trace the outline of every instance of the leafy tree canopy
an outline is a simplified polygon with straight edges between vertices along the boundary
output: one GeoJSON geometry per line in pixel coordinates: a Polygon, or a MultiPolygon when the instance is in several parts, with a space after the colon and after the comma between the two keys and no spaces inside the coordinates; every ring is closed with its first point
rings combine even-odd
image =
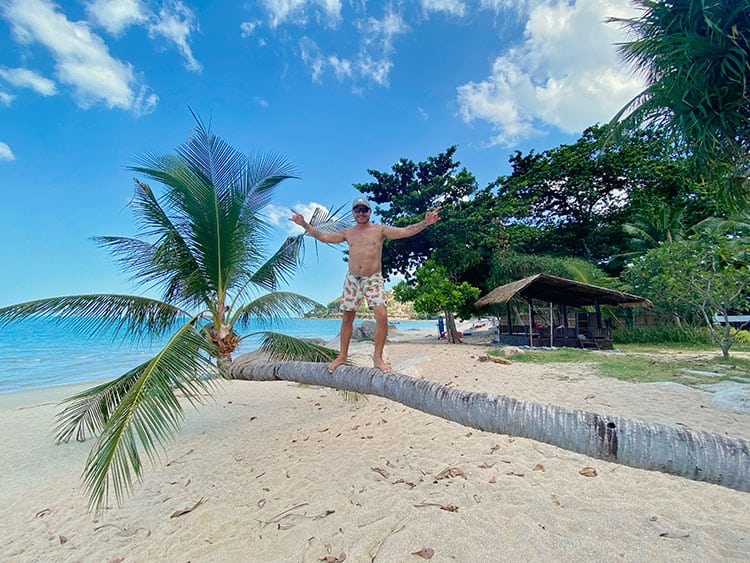
{"type": "Polygon", "coordinates": [[[698,166],[708,177],[725,177],[724,190],[725,199],[736,205],[747,203],[750,168],[750,19],[750,2],[746,0],[725,0],[708,2],[701,0],[635,0],[634,5],[642,11],[638,18],[609,20],[625,27],[635,39],[620,46],[625,60],[631,63],[646,76],[648,85],[645,90],[628,103],[612,120],[624,128],[648,127],[657,130],[687,147],[695,155],[698,166]]]}
{"type": "Polygon", "coordinates": [[[426,211],[442,205],[441,220],[415,237],[386,242],[383,252],[383,272],[386,277],[399,273],[412,280],[415,271],[429,257],[446,267],[452,280],[467,279],[472,284],[483,278],[481,266],[504,240],[495,205],[496,201],[491,189],[479,190],[474,176],[453,159],[457,148],[452,146],[442,153],[418,164],[403,158],[391,167],[391,172],[367,171],[377,181],[354,186],[376,204],[375,210],[385,224],[403,226],[422,219],[426,211]]]}
{"type": "Polygon", "coordinates": [[[541,273],[552,275],[584,283],[606,287],[613,287],[617,285],[616,280],[610,278],[598,267],[580,258],[543,255],[530,255],[509,250],[497,254],[494,259],[490,273],[490,283],[493,288],[541,273]]]}
{"type": "Polygon", "coordinates": [[[681,316],[700,319],[707,326],[726,358],[734,335],[728,326],[722,329],[714,324],[714,314],[728,315],[734,309],[743,310],[748,308],[748,291],[750,287],[750,240],[746,237],[734,237],[718,230],[708,230],[678,241],[661,245],[642,256],[623,272],[623,279],[628,282],[634,291],[649,298],[660,308],[681,316]]]}
{"type": "Polygon", "coordinates": [[[621,227],[636,213],[654,213],[665,206],[687,207],[685,214],[704,218],[716,211],[709,199],[697,196],[705,192],[689,178],[687,158],[655,133],[642,131],[618,139],[616,143],[603,145],[608,132],[606,127],[594,126],[587,129],[576,143],[557,147],[541,153],[515,154],[509,159],[514,171],[510,176],[498,178],[494,185],[498,188],[498,206],[504,217],[504,225],[512,247],[528,253],[578,256],[596,264],[626,250],[621,227]]]}
{"type": "Polygon", "coordinates": [[[394,294],[399,301],[413,301],[414,309],[418,312],[432,315],[444,312],[454,313],[463,318],[469,318],[473,311],[475,302],[480,294],[480,290],[466,282],[455,283],[451,280],[445,267],[437,265],[434,261],[429,260],[416,271],[415,285],[410,285],[405,282],[401,282],[394,287],[394,294]]]}

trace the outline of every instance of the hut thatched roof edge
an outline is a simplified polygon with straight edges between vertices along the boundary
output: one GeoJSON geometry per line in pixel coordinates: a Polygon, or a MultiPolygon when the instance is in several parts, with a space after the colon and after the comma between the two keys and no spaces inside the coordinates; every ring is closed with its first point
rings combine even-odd
{"type": "Polygon", "coordinates": [[[478,300],[476,306],[481,307],[495,304],[506,303],[517,296],[527,299],[536,299],[550,303],[576,307],[599,305],[606,305],[630,307],[648,307],[653,305],[648,299],[623,292],[545,274],[537,274],[496,288],[478,300]]]}

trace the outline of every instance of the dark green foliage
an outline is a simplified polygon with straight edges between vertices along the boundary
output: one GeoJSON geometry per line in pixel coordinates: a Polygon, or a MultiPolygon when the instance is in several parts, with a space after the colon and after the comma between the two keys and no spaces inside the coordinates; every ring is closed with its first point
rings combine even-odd
{"type": "Polygon", "coordinates": [[[383,272],[386,277],[399,273],[411,279],[415,270],[429,257],[446,267],[453,281],[464,280],[474,283],[484,279],[484,266],[503,239],[493,192],[489,189],[479,190],[474,177],[453,158],[457,148],[453,146],[437,156],[417,164],[405,158],[393,165],[390,173],[368,170],[376,182],[354,185],[376,205],[375,210],[385,225],[404,226],[423,219],[425,212],[441,204],[440,221],[414,237],[386,242],[383,252],[383,272]]]}
{"type": "Polygon", "coordinates": [[[619,327],[613,330],[613,341],[617,344],[656,344],[660,345],[681,344],[709,347],[715,345],[707,328],[688,325],[679,326],[673,323],[633,327],[619,327]]]}
{"type": "Polygon", "coordinates": [[[699,220],[706,216],[705,201],[694,197],[698,189],[690,179],[687,159],[656,134],[641,131],[619,138],[615,144],[603,145],[608,131],[605,127],[594,126],[587,129],[575,144],[563,145],[540,153],[516,154],[509,159],[514,169],[511,175],[497,179],[498,200],[496,206],[501,214],[508,241],[512,248],[525,253],[580,257],[592,263],[600,263],[629,250],[622,229],[637,213],[652,214],[666,206],[685,208],[685,215],[691,218],[697,214],[699,220]]]}
{"type": "Polygon", "coordinates": [[[694,154],[701,174],[709,178],[724,178],[721,186],[725,199],[737,206],[747,204],[750,141],[750,0],[672,0],[668,2],[649,0],[637,0],[633,3],[642,10],[638,18],[609,20],[624,26],[635,39],[620,46],[620,50],[626,60],[646,76],[647,87],[615,116],[613,122],[619,121],[622,128],[649,127],[685,146],[694,154]]]}

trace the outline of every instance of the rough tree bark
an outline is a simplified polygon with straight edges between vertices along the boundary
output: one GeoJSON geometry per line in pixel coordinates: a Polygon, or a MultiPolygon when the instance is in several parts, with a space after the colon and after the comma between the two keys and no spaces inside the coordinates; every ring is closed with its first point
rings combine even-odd
{"type": "Polygon", "coordinates": [[[750,491],[750,449],[746,440],[704,432],[671,427],[658,423],[648,423],[544,404],[521,401],[505,396],[498,396],[449,388],[438,383],[395,373],[384,373],[372,368],[342,366],[330,375],[325,364],[302,362],[257,363],[249,354],[236,359],[230,370],[230,379],[261,381],[290,381],[380,396],[430,414],[479,430],[528,438],[593,457],[641,469],[660,471],[694,480],[703,481],[743,491],[750,491]]]}

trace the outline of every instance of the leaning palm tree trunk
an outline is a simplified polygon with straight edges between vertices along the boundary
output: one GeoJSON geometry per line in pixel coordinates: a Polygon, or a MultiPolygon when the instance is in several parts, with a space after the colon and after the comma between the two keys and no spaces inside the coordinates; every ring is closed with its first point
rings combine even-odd
{"type": "Polygon", "coordinates": [[[743,439],[726,437],[706,432],[672,428],[661,424],[636,421],[550,405],[521,401],[508,397],[452,389],[438,383],[395,373],[382,374],[378,369],[343,366],[330,375],[325,364],[304,362],[256,363],[250,356],[243,356],[234,361],[230,371],[230,379],[261,381],[285,380],[380,396],[400,403],[420,411],[480,430],[528,438],[593,457],[638,468],[659,471],[744,491],[750,491],[750,451],[748,443],[743,439]]]}

